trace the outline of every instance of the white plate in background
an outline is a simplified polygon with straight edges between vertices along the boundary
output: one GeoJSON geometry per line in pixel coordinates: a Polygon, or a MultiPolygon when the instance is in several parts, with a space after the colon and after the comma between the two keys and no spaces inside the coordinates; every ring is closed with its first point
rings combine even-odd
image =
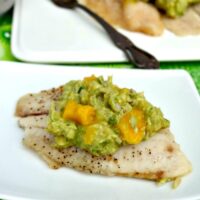
{"type": "Polygon", "coordinates": [[[6,62],[0,62],[0,89],[1,93],[0,104],[0,136],[1,140],[0,151],[0,198],[6,199],[19,200],[26,199],[33,200],[64,200],[68,199],[73,200],[117,200],[129,200],[138,199],[147,200],[151,199],[156,200],[174,199],[178,200],[195,199],[200,199],[200,188],[199,184],[200,176],[200,164],[199,160],[200,150],[199,140],[200,142],[200,98],[192,80],[188,73],[182,70],[141,70],[119,69],[90,68],[60,67],[6,62]],[[144,91],[145,95],[150,102],[160,107],[165,115],[171,122],[171,129],[177,141],[181,146],[181,148],[193,165],[193,172],[182,179],[181,185],[175,190],[170,187],[170,183],[158,187],[154,182],[130,178],[118,177],[108,177],[84,174],[68,168],[62,168],[57,170],[53,170],[48,167],[45,162],[34,153],[23,146],[22,139],[24,132],[17,126],[17,120],[14,115],[15,107],[16,103],[20,96],[30,92],[36,92],[58,86],[70,80],[83,78],[92,74],[107,76],[112,74],[114,83],[122,87],[127,87],[132,88],[138,91],[144,91]]]}
{"type": "MultiPolygon", "coordinates": [[[[15,4],[12,37],[12,50],[14,55],[19,59],[31,62],[58,63],[67,63],[112,62],[119,62],[127,60],[121,50],[117,49],[113,44],[101,26],[96,23],[91,17],[79,10],[69,10],[57,7],[49,0],[16,0],[15,4]]],[[[149,52],[161,61],[196,60],[200,60],[200,36],[196,36],[178,37],[167,31],[160,37],[153,37],[138,33],[134,33],[119,29],[119,31],[123,33],[127,36],[139,47],[149,52]]]]}

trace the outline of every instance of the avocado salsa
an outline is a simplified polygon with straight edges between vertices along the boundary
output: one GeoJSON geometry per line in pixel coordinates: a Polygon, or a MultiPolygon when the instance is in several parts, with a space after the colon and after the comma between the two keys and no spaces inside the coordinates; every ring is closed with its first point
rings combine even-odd
{"type": "Polygon", "coordinates": [[[160,130],[169,127],[169,121],[165,119],[160,109],[154,106],[145,99],[143,93],[138,93],[131,89],[124,88],[120,88],[112,83],[112,77],[110,77],[106,80],[101,76],[97,77],[93,75],[85,78],[83,80],[71,81],[64,85],[63,91],[58,100],[52,102],[49,114],[47,130],[50,133],[54,135],[54,146],[57,148],[64,148],[72,146],[75,146],[87,151],[95,156],[108,155],[115,153],[121,146],[131,144],[137,144],[153,136],[160,130]]]}

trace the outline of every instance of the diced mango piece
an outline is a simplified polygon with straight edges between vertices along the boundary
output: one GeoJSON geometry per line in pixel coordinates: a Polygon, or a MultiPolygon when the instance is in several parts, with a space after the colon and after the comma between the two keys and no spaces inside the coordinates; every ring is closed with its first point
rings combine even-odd
{"type": "Polygon", "coordinates": [[[121,133],[122,140],[128,143],[129,144],[137,144],[141,142],[145,135],[145,126],[144,115],[143,111],[140,110],[135,108],[130,112],[126,113],[120,120],[117,126],[121,133]]]}
{"type": "Polygon", "coordinates": [[[68,101],[68,102],[65,107],[63,115],[63,118],[67,120],[74,120],[75,116],[75,113],[77,109],[78,104],[74,101],[68,101]]]}
{"type": "Polygon", "coordinates": [[[87,144],[92,144],[95,134],[96,130],[93,126],[88,126],[86,129],[86,131],[84,135],[84,143],[87,144]]]}
{"type": "Polygon", "coordinates": [[[86,83],[90,83],[92,81],[96,80],[98,78],[94,75],[90,75],[92,76],[86,77],[84,79],[85,84],[86,83]]]}
{"type": "Polygon", "coordinates": [[[82,125],[89,125],[94,123],[96,118],[96,113],[95,108],[89,105],[83,105],[79,104],[74,101],[69,101],[66,105],[64,110],[63,117],[63,118],[67,120],[71,120],[76,122],[82,125]]]}

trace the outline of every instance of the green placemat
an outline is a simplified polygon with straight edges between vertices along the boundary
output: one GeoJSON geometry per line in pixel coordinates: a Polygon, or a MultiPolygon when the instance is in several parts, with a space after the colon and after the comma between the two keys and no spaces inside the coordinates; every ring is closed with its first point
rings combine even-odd
{"type": "MultiPolygon", "coordinates": [[[[12,55],[10,45],[11,34],[12,14],[12,10],[6,14],[2,16],[0,16],[0,60],[17,61],[17,59],[12,55]]],[[[162,62],[161,65],[161,69],[183,69],[188,71],[191,75],[196,85],[199,92],[200,94],[200,61],[195,61],[197,62],[162,62]]],[[[129,68],[132,66],[126,63],[115,63],[109,64],[111,63],[107,64],[86,64],[92,67],[100,67],[119,68],[129,68]]]]}
{"type": "Polygon", "coordinates": [[[10,45],[11,35],[11,31],[12,15],[12,11],[9,11],[8,13],[2,16],[0,16],[0,60],[12,60],[12,61],[16,60],[12,54],[11,51],[10,45]]]}

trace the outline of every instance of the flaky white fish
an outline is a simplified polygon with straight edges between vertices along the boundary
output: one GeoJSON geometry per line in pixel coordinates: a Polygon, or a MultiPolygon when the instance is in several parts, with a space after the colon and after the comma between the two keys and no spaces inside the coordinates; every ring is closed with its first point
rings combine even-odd
{"type": "Polygon", "coordinates": [[[87,152],[76,147],[71,147],[63,149],[57,149],[52,145],[54,136],[46,131],[49,110],[51,101],[57,99],[62,92],[62,87],[59,88],[41,92],[36,94],[28,94],[20,98],[16,107],[16,116],[18,116],[19,122],[19,126],[23,128],[25,132],[23,142],[25,145],[33,150],[46,161],[49,167],[56,169],[60,167],[66,167],[73,168],[77,170],[89,173],[106,175],[107,176],[124,176],[148,179],[157,181],[163,179],[168,179],[173,180],[179,177],[181,177],[191,172],[192,168],[191,164],[181,150],[179,146],[175,141],[173,136],[169,129],[162,130],[151,138],[136,145],[129,145],[121,147],[115,154],[106,156],[94,156],[87,152]]]}

